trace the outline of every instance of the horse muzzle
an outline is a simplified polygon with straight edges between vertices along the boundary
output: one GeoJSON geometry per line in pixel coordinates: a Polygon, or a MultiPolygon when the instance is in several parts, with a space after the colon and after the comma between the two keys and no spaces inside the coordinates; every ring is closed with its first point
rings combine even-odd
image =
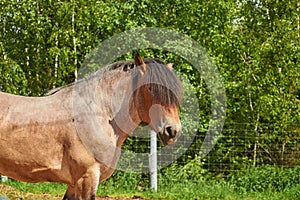
{"type": "Polygon", "coordinates": [[[160,138],[160,139],[165,146],[174,144],[177,140],[181,133],[181,126],[180,128],[171,126],[166,126],[161,130],[163,131],[159,131],[158,134],[160,138]]]}

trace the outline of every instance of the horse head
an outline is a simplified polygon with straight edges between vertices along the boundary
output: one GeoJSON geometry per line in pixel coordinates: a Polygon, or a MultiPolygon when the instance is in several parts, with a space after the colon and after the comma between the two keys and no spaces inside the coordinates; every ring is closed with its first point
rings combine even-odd
{"type": "Polygon", "coordinates": [[[136,55],[135,60],[135,65],[138,71],[138,74],[136,82],[137,86],[135,98],[134,102],[137,108],[139,116],[142,122],[150,126],[159,136],[164,145],[170,145],[175,143],[181,132],[181,125],[178,111],[182,96],[182,87],[180,82],[173,71],[171,64],[164,64],[162,61],[154,59],[147,59],[143,60],[139,55],[136,55]]]}

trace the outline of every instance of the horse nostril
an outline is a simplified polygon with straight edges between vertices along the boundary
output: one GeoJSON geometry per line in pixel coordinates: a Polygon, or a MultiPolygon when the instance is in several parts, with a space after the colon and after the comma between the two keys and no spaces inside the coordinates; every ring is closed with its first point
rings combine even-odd
{"type": "Polygon", "coordinates": [[[167,127],[166,130],[168,134],[171,138],[173,138],[177,135],[175,134],[178,132],[171,127],[167,127]]]}

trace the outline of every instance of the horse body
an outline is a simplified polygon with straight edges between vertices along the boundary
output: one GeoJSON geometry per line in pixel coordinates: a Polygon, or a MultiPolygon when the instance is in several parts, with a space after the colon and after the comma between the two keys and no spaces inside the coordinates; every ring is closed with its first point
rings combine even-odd
{"type": "Polygon", "coordinates": [[[170,103],[169,108],[165,105],[157,106],[159,102],[154,102],[155,96],[148,90],[149,84],[145,86],[133,87],[133,79],[139,82],[144,76],[146,64],[139,56],[135,60],[136,69],[128,71],[128,66],[132,69],[132,62],[117,69],[112,69],[76,84],[56,90],[46,97],[24,97],[0,92],[0,173],[21,181],[34,182],[41,182],[45,181],[65,183],[69,186],[63,199],[95,199],[96,190],[99,183],[111,176],[119,159],[121,146],[129,134],[142,122],[149,124],[160,136],[164,144],[170,144],[176,141],[181,128],[176,105],[170,103]],[[154,111],[150,112],[154,104],[154,111]],[[91,120],[90,115],[96,120],[91,120]],[[139,75],[133,78],[133,74],[139,75]]]}
{"type": "Polygon", "coordinates": [[[76,156],[85,156],[81,160],[89,160],[89,154],[83,146],[75,132],[71,113],[66,110],[70,110],[70,103],[65,100],[58,102],[59,98],[52,96],[42,97],[38,98],[24,97],[17,96],[1,93],[0,98],[0,104],[1,111],[0,120],[0,144],[1,148],[0,155],[0,172],[18,180],[34,182],[45,181],[60,181],[66,183],[72,183],[71,169],[69,169],[68,157],[75,155],[71,155],[74,148],[81,149],[82,153],[76,156]],[[25,114],[24,110],[29,110],[25,114]]]}
{"type": "MultiPolygon", "coordinates": [[[[82,143],[76,132],[74,117],[72,111],[72,101],[70,97],[71,93],[67,91],[63,91],[50,96],[36,98],[28,97],[23,97],[2,93],[0,93],[0,107],[1,111],[0,120],[0,173],[8,176],[14,179],[29,182],[43,182],[47,181],[64,183],[69,185],[68,193],[72,193],[65,199],[88,199],[94,193],[99,181],[105,180],[113,173],[114,169],[100,164],[82,143]],[[83,192],[88,194],[85,196],[75,195],[75,189],[77,193],[83,192]],[[84,184],[90,185],[90,188],[82,188],[84,184]],[[87,181],[81,179],[87,179],[89,183],[83,183],[87,181]],[[28,113],[23,112],[28,109],[28,113]]],[[[106,132],[110,136],[114,136],[112,127],[107,123],[103,123],[102,128],[110,131],[106,132]]],[[[107,157],[115,158],[116,163],[118,158],[111,153],[107,157]]],[[[112,137],[112,142],[116,143],[115,138],[112,137]]],[[[97,147],[101,150],[101,145],[97,147]]]]}

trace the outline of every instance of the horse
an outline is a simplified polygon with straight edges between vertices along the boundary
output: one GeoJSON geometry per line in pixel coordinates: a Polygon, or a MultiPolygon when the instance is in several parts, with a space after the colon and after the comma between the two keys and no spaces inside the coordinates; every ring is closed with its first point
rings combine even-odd
{"type": "Polygon", "coordinates": [[[0,173],[14,179],[27,182],[56,182],[68,185],[63,200],[95,200],[98,185],[111,176],[115,169],[121,153],[121,146],[128,136],[132,132],[141,124],[149,125],[157,134],[164,145],[171,145],[175,143],[181,132],[181,126],[179,112],[182,96],[182,86],[171,65],[154,58],[143,58],[137,54],[132,61],[120,61],[106,66],[87,77],[66,86],[54,89],[46,95],[39,97],[28,97],[0,92],[0,173]]]}

